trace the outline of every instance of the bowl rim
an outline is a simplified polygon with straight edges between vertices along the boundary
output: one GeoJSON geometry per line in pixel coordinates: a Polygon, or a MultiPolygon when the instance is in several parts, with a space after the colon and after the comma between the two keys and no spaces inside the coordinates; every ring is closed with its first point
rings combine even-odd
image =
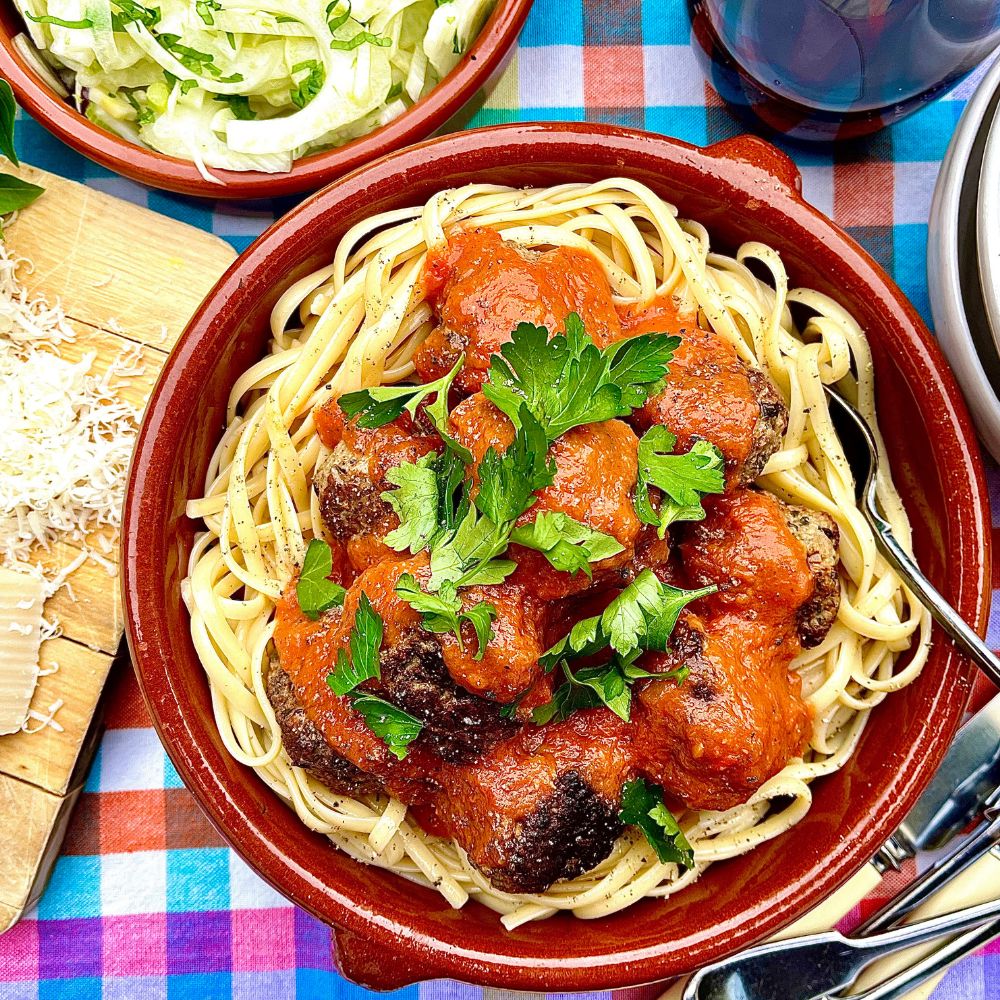
{"type": "Polygon", "coordinates": [[[656,156],[674,169],[706,173],[750,204],[759,197],[768,200],[780,214],[834,250],[862,287],[877,287],[891,305],[891,321],[905,330],[913,349],[902,356],[927,379],[941,406],[941,419],[954,435],[955,465],[941,471],[966,508],[952,526],[962,539],[963,562],[952,599],[966,618],[982,633],[989,604],[989,510],[981,460],[968,414],[946,362],[917,313],[891,280],[863,249],[798,194],[795,164],[768,143],[749,135],[701,149],[660,135],[590,123],[553,122],[494,126],[435,139],[392,154],[327,186],[269,228],[220,279],[178,342],[153,392],[135,449],[123,519],[123,590],[128,638],[140,684],[158,732],[187,787],[236,851],[281,892],[332,926],[344,973],[370,967],[355,963],[354,952],[366,952],[369,964],[390,953],[400,969],[383,982],[383,988],[443,977],[515,989],[572,991],[629,987],[675,975],[768,936],[834,891],[862,867],[895,829],[931,777],[960,721],[976,669],[948,648],[943,651],[953,694],[920,743],[904,749],[907,756],[890,788],[883,789],[866,835],[842,842],[808,883],[789,886],[736,930],[707,945],[700,942],[679,960],[667,941],[655,948],[630,948],[589,960],[535,959],[492,953],[429,936],[379,910],[378,903],[330,889],[319,902],[315,877],[283,859],[275,860],[266,835],[242,812],[238,831],[224,816],[219,800],[227,798],[224,783],[195,750],[189,722],[176,704],[162,648],[156,648],[156,614],[139,568],[148,564],[143,532],[154,527],[161,499],[156,492],[156,458],[167,459],[170,444],[158,440],[167,418],[166,404],[186,367],[196,363],[199,338],[220,320],[227,300],[236,294],[247,273],[265,266],[273,251],[312,216],[331,211],[346,194],[373,191],[417,162],[450,159],[474,166],[490,151],[510,162],[532,163],[532,150],[557,144],[567,163],[599,144],[603,156],[617,155],[625,173],[629,157],[656,156]]]}
{"type": "MultiPolygon", "coordinates": [[[[194,163],[133,143],[96,125],[55,93],[14,48],[0,16],[0,76],[9,82],[20,105],[43,126],[76,151],[107,168],[136,181],[174,193],[214,200],[261,200],[312,191],[339,177],[391,152],[434,135],[471,102],[482,88],[486,93],[513,54],[515,44],[534,0],[498,0],[475,40],[454,69],[435,88],[391,122],[340,147],[312,153],[295,161],[290,171],[283,173],[211,169],[222,184],[204,179],[194,163]]],[[[16,9],[11,16],[21,18],[16,9]]]]}
{"type": "Polygon", "coordinates": [[[1000,88],[1000,60],[996,60],[983,77],[965,108],[946,152],[934,189],[929,216],[927,254],[928,295],[939,344],[951,364],[954,376],[961,385],[982,439],[992,454],[1000,456],[1000,402],[989,370],[1000,364],[994,339],[1000,332],[983,330],[981,337],[974,336],[973,325],[986,321],[969,315],[963,293],[963,250],[978,250],[975,232],[977,225],[975,197],[968,199],[967,212],[962,211],[966,192],[975,193],[981,182],[981,161],[973,162],[973,154],[982,134],[1000,114],[988,114],[1000,88]],[[967,225],[974,247],[964,248],[960,236],[967,225]],[[984,346],[984,354],[980,354],[976,341],[984,346]]]}

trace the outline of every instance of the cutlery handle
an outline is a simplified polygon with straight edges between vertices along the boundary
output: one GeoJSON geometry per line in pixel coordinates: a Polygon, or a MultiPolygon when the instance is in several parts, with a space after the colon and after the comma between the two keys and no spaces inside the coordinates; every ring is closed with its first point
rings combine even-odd
{"type": "MultiPolygon", "coordinates": [[[[784,928],[768,940],[773,941],[814,934],[830,930],[878,887],[882,881],[882,876],[872,863],[865,865],[856,875],[830,896],[796,921],[784,928]]],[[[672,982],[658,1000],[681,1000],[689,978],[682,978],[672,982]]]]}
{"type": "MultiPolygon", "coordinates": [[[[898,895],[885,906],[850,932],[852,936],[861,937],[886,930],[926,904],[937,893],[942,898],[949,895],[949,889],[970,866],[978,866],[978,862],[1000,843],[1000,811],[992,808],[977,829],[948,854],[938,860],[915,879],[898,895]]],[[[950,912],[947,906],[936,905],[927,915],[950,912]]],[[[983,902],[992,897],[988,896],[975,902],[983,902]]]]}
{"type": "MultiPolygon", "coordinates": [[[[903,952],[869,966],[858,979],[852,992],[852,1000],[860,989],[860,996],[870,1000],[926,1000],[934,986],[933,982],[915,994],[910,993],[920,984],[934,979],[950,965],[989,940],[986,936],[990,928],[994,928],[993,934],[1000,933],[1000,921],[994,921],[950,941],[943,948],[935,950],[925,947],[903,952]],[[933,969],[923,964],[929,957],[937,960],[933,969]],[[927,970],[925,975],[917,974],[920,969],[927,970]]],[[[935,896],[911,914],[911,920],[953,912],[957,909],[994,898],[1000,888],[1000,855],[994,852],[987,855],[957,876],[935,896]]]]}
{"type": "Polygon", "coordinates": [[[921,991],[919,997],[912,992],[930,980],[937,981],[951,965],[988,944],[1000,935],[1000,921],[994,921],[952,940],[942,948],[932,952],[909,969],[863,993],[851,995],[850,1000],[916,1000],[928,994],[921,991]]]}
{"type": "Polygon", "coordinates": [[[994,899],[989,902],[893,929],[871,937],[850,939],[852,945],[863,958],[864,965],[902,950],[934,940],[947,935],[956,935],[988,922],[1000,920],[1000,899],[994,899]]]}
{"type": "Polygon", "coordinates": [[[990,650],[981,638],[934,587],[918,566],[911,555],[902,548],[894,536],[889,525],[869,508],[867,512],[875,534],[876,543],[883,556],[916,595],[938,623],[957,645],[996,685],[1000,688],[1000,660],[990,650]]]}

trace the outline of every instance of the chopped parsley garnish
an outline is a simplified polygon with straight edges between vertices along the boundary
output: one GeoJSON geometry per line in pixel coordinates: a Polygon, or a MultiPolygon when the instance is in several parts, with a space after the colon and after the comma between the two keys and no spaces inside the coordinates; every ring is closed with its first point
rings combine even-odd
{"type": "Polygon", "coordinates": [[[679,685],[687,678],[689,670],[686,666],[664,673],[652,673],[638,667],[634,661],[642,651],[637,650],[628,658],[617,654],[605,665],[580,668],[575,674],[566,660],[560,662],[566,681],[554,691],[551,701],[533,710],[532,717],[536,724],[542,725],[554,719],[562,721],[577,710],[605,706],[625,721],[630,720],[632,684],[639,679],[673,680],[679,685]]]}
{"type": "Polygon", "coordinates": [[[468,510],[467,488],[464,484],[464,463],[448,449],[442,454],[431,453],[415,462],[404,462],[387,472],[386,479],[398,489],[382,493],[380,498],[390,504],[400,520],[400,525],[386,535],[385,542],[397,551],[408,550],[415,554],[431,547],[436,541],[456,527],[468,510]]]}
{"type": "Polygon", "coordinates": [[[555,461],[548,456],[548,442],[543,428],[525,406],[519,412],[519,422],[513,442],[502,452],[491,446],[486,452],[478,466],[479,488],[474,503],[482,514],[499,525],[514,521],[535,503],[534,492],[552,484],[556,470],[555,461]]]}
{"type": "Polygon", "coordinates": [[[353,693],[350,695],[352,707],[362,715],[368,728],[385,743],[390,752],[400,760],[404,759],[408,753],[407,747],[420,735],[423,725],[419,720],[376,695],[365,693],[353,693]]]}
{"type": "Polygon", "coordinates": [[[291,72],[293,77],[302,72],[307,74],[291,89],[290,98],[293,104],[300,108],[305,107],[321,90],[325,81],[325,70],[322,64],[316,60],[305,60],[294,65],[291,72]]]}
{"type": "Polygon", "coordinates": [[[377,695],[357,689],[366,681],[380,678],[380,653],[384,632],[384,625],[381,618],[374,610],[366,594],[362,593],[348,640],[349,652],[342,648],[338,650],[334,671],[327,676],[327,683],[336,695],[348,697],[352,707],[361,714],[370,730],[385,743],[390,752],[400,760],[406,758],[408,745],[418,737],[423,727],[420,721],[377,695]]]}
{"type": "Polygon", "coordinates": [[[554,691],[551,701],[533,711],[533,720],[540,725],[554,719],[563,719],[576,710],[605,705],[627,722],[630,716],[632,684],[639,679],[673,680],[679,684],[685,680],[688,672],[685,668],[663,673],[651,673],[638,666],[635,661],[646,651],[665,652],[680,611],[691,601],[715,591],[715,586],[694,590],[682,590],[661,582],[650,569],[646,569],[608,605],[602,614],[579,621],[565,637],[543,654],[539,662],[548,671],[559,665],[566,681],[554,691]],[[588,666],[573,672],[569,660],[594,655],[610,649],[610,661],[600,666],[588,666]]]}
{"type": "Polygon", "coordinates": [[[330,31],[334,32],[339,28],[344,25],[351,15],[352,7],[350,0],[333,0],[326,6],[326,15],[330,31]],[[347,4],[342,11],[338,10],[343,2],[347,4]]]}
{"type": "Polygon", "coordinates": [[[179,85],[181,94],[185,95],[198,86],[198,82],[193,79],[189,79],[181,80],[173,74],[168,71],[164,71],[164,77],[171,90],[175,85],[179,85]]]}
{"type": "Polygon", "coordinates": [[[491,361],[488,380],[482,392],[518,426],[524,405],[544,430],[549,443],[574,427],[628,415],[663,387],[671,359],[680,341],[678,337],[651,333],[622,341],[601,350],[584,331],[582,320],[575,313],[566,318],[564,334],[549,338],[546,328],[521,323],[491,361]]]}
{"type": "Polygon", "coordinates": [[[138,22],[149,30],[161,21],[161,10],[157,7],[147,7],[133,0],[112,0],[112,5],[119,9],[112,12],[112,27],[114,31],[124,31],[127,24],[138,22]]]}
{"type": "Polygon", "coordinates": [[[627,781],[623,788],[619,818],[625,824],[639,827],[662,863],[672,862],[687,870],[693,869],[695,862],[693,850],[676,819],[663,803],[663,790],[658,786],[650,784],[640,778],[627,781]]]}
{"type": "Polygon", "coordinates": [[[28,11],[24,11],[25,17],[34,22],[62,27],[68,29],[85,29],[93,27],[93,21],[89,19],[71,20],[64,19],[53,15],[35,15],[28,11]]]}
{"type": "Polygon", "coordinates": [[[723,493],[724,487],[724,460],[718,448],[706,441],[697,441],[687,453],[680,455],[671,454],[678,438],[664,426],[658,425],[649,429],[640,440],[638,450],[638,478],[635,496],[635,508],[639,517],[644,523],[658,526],[659,537],[663,538],[669,525],[678,521],[702,520],[706,516],[701,501],[702,495],[723,493]],[[654,486],[663,493],[659,513],[654,509],[649,496],[649,486],[654,486]]]}
{"type": "Polygon", "coordinates": [[[419,583],[413,575],[408,573],[400,576],[394,591],[415,610],[421,614],[424,630],[435,633],[451,633],[456,636],[460,649],[464,650],[461,628],[463,622],[469,621],[476,633],[478,648],[474,658],[481,661],[485,653],[486,647],[493,636],[492,623],[496,619],[497,609],[492,603],[480,602],[466,610],[462,611],[462,601],[453,582],[448,580],[443,582],[436,593],[429,593],[421,589],[419,583]]]}
{"type": "Polygon", "coordinates": [[[379,651],[382,643],[384,628],[382,619],[373,609],[366,594],[362,592],[349,638],[350,655],[342,648],[338,650],[335,669],[328,677],[328,684],[337,695],[347,695],[367,680],[380,677],[379,651]]]}
{"type": "Polygon", "coordinates": [[[514,528],[511,534],[511,542],[542,552],[556,570],[573,573],[580,571],[592,578],[591,564],[614,556],[622,552],[624,547],[612,536],[590,528],[561,511],[551,512],[542,511],[529,524],[514,528]]]}
{"type": "Polygon", "coordinates": [[[343,604],[347,589],[328,578],[332,572],[332,552],[330,546],[321,539],[314,538],[309,543],[296,587],[296,593],[299,606],[303,613],[312,620],[316,620],[322,612],[343,604]]]}
{"type": "Polygon", "coordinates": [[[195,7],[196,12],[203,22],[207,25],[211,26],[215,24],[213,13],[222,9],[222,4],[217,0],[197,0],[195,7]]]}
{"type": "Polygon", "coordinates": [[[242,82],[244,78],[239,72],[223,77],[220,70],[215,66],[213,56],[181,43],[180,36],[169,33],[163,33],[156,36],[158,43],[172,55],[182,65],[192,73],[209,76],[221,83],[235,83],[242,82]]]}
{"type": "Polygon", "coordinates": [[[664,652],[680,612],[689,602],[717,591],[716,585],[694,590],[679,589],[660,581],[650,569],[645,569],[618,595],[612,600],[602,614],[578,621],[566,636],[543,654],[539,662],[548,670],[563,660],[596,654],[609,647],[626,658],[636,650],[664,652]]]}
{"type": "Polygon", "coordinates": [[[241,95],[220,95],[214,97],[214,101],[227,104],[237,120],[255,120],[257,116],[250,106],[248,97],[241,95]]]}
{"type": "Polygon", "coordinates": [[[432,382],[418,385],[379,386],[344,394],[338,399],[338,404],[347,417],[352,418],[356,416],[358,427],[371,429],[380,427],[393,421],[406,412],[412,417],[416,417],[418,408],[423,404],[427,415],[444,441],[468,464],[472,462],[472,454],[451,437],[448,425],[448,391],[464,362],[461,358],[447,374],[432,382]],[[433,403],[426,402],[431,395],[436,397],[433,403]]]}
{"type": "Polygon", "coordinates": [[[126,89],[123,88],[122,93],[130,105],[136,113],[136,118],[137,124],[141,125],[148,124],[153,121],[155,116],[151,108],[141,103],[138,99],[134,90],[126,89]]]}
{"type": "Polygon", "coordinates": [[[351,51],[363,44],[371,44],[380,47],[391,47],[392,41],[390,37],[376,35],[368,31],[360,31],[351,38],[346,40],[335,39],[330,42],[330,49],[345,51],[351,51]]]}

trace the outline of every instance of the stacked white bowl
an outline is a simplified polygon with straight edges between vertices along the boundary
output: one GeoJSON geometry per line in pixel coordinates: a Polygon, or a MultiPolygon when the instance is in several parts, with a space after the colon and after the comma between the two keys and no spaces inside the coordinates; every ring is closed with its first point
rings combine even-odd
{"type": "Polygon", "coordinates": [[[928,284],[935,331],[961,386],[982,441],[995,458],[1000,459],[1000,59],[996,60],[982,79],[959,122],[942,165],[931,206],[928,242],[928,284]]]}

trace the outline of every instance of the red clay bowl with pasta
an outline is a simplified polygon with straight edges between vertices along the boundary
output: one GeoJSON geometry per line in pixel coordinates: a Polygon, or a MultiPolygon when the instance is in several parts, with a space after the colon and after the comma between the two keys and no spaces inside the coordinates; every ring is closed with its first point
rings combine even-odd
{"type": "Polygon", "coordinates": [[[0,76],[9,82],[21,106],[60,140],[97,163],[128,178],[153,187],[182,194],[219,200],[245,200],[264,199],[313,191],[337,177],[404,146],[462,126],[477,111],[495,85],[513,53],[513,48],[533,0],[497,0],[494,10],[462,60],[441,83],[392,122],[341,147],[311,154],[296,161],[289,173],[211,170],[221,183],[205,179],[193,162],[132,143],[94,124],[59,95],[34,70],[14,45],[14,38],[25,31],[22,19],[11,3],[0,4],[0,76]]]}
{"type": "Polygon", "coordinates": [[[879,706],[879,725],[868,726],[854,755],[841,771],[815,783],[813,809],[791,831],[736,859],[714,864],[699,880],[669,900],[644,900],[611,916],[586,921],[560,916],[505,931],[494,913],[473,902],[456,912],[439,895],[387,872],[358,864],[313,833],[251,772],[229,757],[215,725],[206,677],[189,637],[189,619],[179,592],[196,526],[185,517],[185,502],[200,492],[234,378],[265,352],[270,311],[285,287],[327,262],[347,228],[376,212],[421,203],[441,188],[479,180],[517,186],[586,181],[624,174],[648,184],[730,249],[745,240],[761,240],[780,251],[792,280],[826,293],[854,314],[872,341],[880,415],[895,480],[913,523],[917,557],[934,582],[975,627],[984,629],[989,596],[989,517],[979,452],[964,405],[938,349],[912,307],[873,260],[833,224],[801,199],[796,168],[783,154],[755,138],[737,138],[702,149],[660,136],[588,124],[541,124],[497,127],[442,138],[393,154],[326,187],[277,223],[238,260],[210,294],[169,359],[149,405],[134,459],[125,510],[124,593],[132,657],[156,727],[182,778],[215,825],[249,864],[282,893],[333,926],[337,963],[347,978],[380,990],[440,977],[521,990],[608,990],[677,976],[768,936],[823,900],[863,865],[889,836],[932,775],[963,714],[974,670],[939,636],[920,679],[879,706]]]}

